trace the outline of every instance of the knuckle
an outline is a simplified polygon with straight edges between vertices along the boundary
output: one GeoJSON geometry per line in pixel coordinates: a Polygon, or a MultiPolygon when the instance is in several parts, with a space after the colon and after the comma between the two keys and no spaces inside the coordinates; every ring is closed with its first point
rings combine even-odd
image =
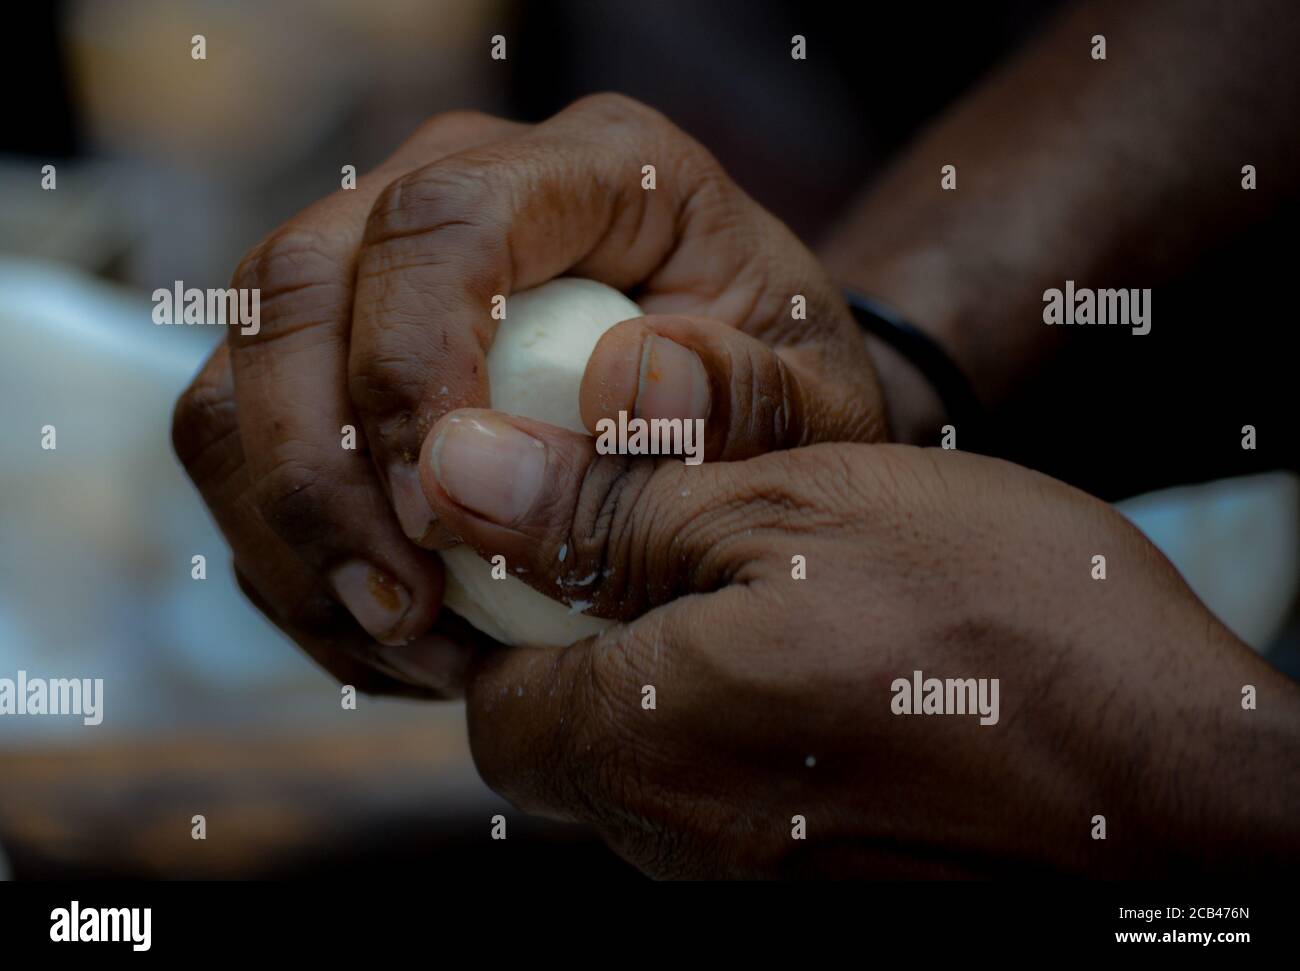
{"type": "Polygon", "coordinates": [[[692,549],[706,551],[698,557],[691,581],[696,589],[715,589],[726,584],[751,560],[760,558],[769,540],[763,535],[772,531],[803,532],[829,525],[832,520],[824,510],[819,489],[794,463],[785,460],[793,452],[778,452],[757,457],[744,464],[719,464],[711,491],[705,498],[709,514],[695,517],[675,533],[676,550],[692,549]]]}
{"type": "Polygon", "coordinates": [[[492,293],[508,293],[513,270],[509,249],[509,225],[514,196],[510,183],[519,176],[484,158],[464,156],[447,159],[403,175],[382,190],[367,217],[358,262],[358,280],[379,278],[384,301],[397,301],[404,287],[388,293],[381,280],[390,274],[429,270],[449,285],[425,285],[418,290],[421,306],[418,315],[409,310],[397,314],[397,324],[427,327],[432,305],[454,313],[470,302],[485,306],[492,293]]]}
{"type": "Polygon", "coordinates": [[[173,450],[183,465],[188,468],[203,449],[211,425],[209,408],[205,402],[205,397],[196,385],[191,385],[178,399],[173,410],[171,426],[171,435],[173,450]]]}
{"type": "Polygon", "coordinates": [[[730,348],[728,354],[731,394],[731,413],[722,457],[728,460],[741,460],[755,455],[805,444],[800,434],[802,409],[798,383],[785,362],[768,347],[744,340],[730,348]]]}
{"type": "Polygon", "coordinates": [[[830,528],[843,528],[858,517],[857,510],[880,504],[883,495],[892,492],[897,484],[891,471],[886,468],[889,460],[861,462],[858,451],[860,446],[836,443],[812,445],[805,449],[779,453],[771,457],[778,460],[771,468],[771,473],[753,485],[750,498],[768,511],[766,515],[778,526],[789,531],[814,532],[830,528]]]}
{"type": "Polygon", "coordinates": [[[606,123],[621,124],[643,124],[647,123],[666,124],[667,120],[661,113],[642,102],[622,93],[606,91],[584,96],[573,103],[568,110],[574,113],[595,118],[606,123]]]}
{"type": "Polygon", "coordinates": [[[171,439],[174,452],[184,467],[193,475],[193,470],[200,458],[210,447],[238,429],[234,400],[228,389],[204,374],[195,380],[179,397],[173,411],[171,427],[171,439]]]}
{"type": "Polygon", "coordinates": [[[677,173],[672,182],[692,186],[690,197],[731,201],[737,197],[732,181],[714,155],[700,143],[678,127],[660,111],[626,95],[615,92],[603,92],[584,97],[573,104],[570,110],[586,124],[595,124],[606,130],[636,133],[635,143],[653,147],[656,157],[663,158],[677,173]]]}
{"type": "Polygon", "coordinates": [[[344,311],[350,298],[350,284],[335,245],[317,232],[300,227],[288,226],[277,230],[244,258],[235,271],[232,286],[239,290],[256,291],[260,316],[257,332],[246,333],[240,329],[231,329],[231,336],[238,334],[241,343],[260,344],[330,319],[344,311]]]}
{"type": "Polygon", "coordinates": [[[645,525],[653,520],[654,514],[649,485],[656,471],[654,464],[621,456],[602,456],[589,465],[583,477],[572,513],[569,542],[573,554],[572,565],[558,581],[563,591],[592,601],[592,611],[598,615],[629,617],[639,615],[647,606],[646,572],[640,557],[647,554],[638,539],[645,534],[645,525]]]}
{"type": "Polygon", "coordinates": [[[372,446],[378,449],[386,447],[392,437],[402,437],[414,419],[415,411],[426,390],[427,378],[416,355],[404,352],[400,341],[395,343],[396,353],[372,349],[354,356],[349,372],[348,387],[350,400],[364,414],[392,416],[387,428],[368,428],[372,446]]]}
{"type": "Polygon", "coordinates": [[[820,524],[828,504],[825,499],[828,490],[820,475],[829,469],[821,469],[816,477],[797,469],[790,473],[770,477],[757,483],[743,494],[747,506],[759,510],[754,514],[773,528],[809,530],[820,524]]]}
{"type": "Polygon", "coordinates": [[[337,262],[331,254],[331,247],[326,239],[312,230],[290,225],[276,230],[242,259],[234,274],[234,285],[240,288],[260,289],[264,300],[332,280],[337,271],[337,262]]]}
{"type": "Polygon", "coordinates": [[[421,123],[416,133],[418,137],[434,140],[458,140],[502,123],[502,119],[484,112],[473,110],[454,110],[437,114],[421,123]]]}
{"type": "Polygon", "coordinates": [[[337,530],[329,514],[332,505],[333,491],[328,479],[314,466],[297,458],[282,461],[272,467],[267,474],[259,479],[253,490],[253,501],[267,525],[286,542],[296,546],[306,546],[322,542],[337,530]]]}
{"type": "MultiPolygon", "coordinates": [[[[603,144],[612,143],[656,161],[677,202],[678,218],[708,223],[707,230],[721,221],[734,221],[736,211],[742,209],[747,198],[737,188],[713,154],[659,111],[626,95],[614,92],[605,92],[585,96],[555,117],[582,130],[596,129],[603,144]]],[[[637,193],[637,199],[644,203],[644,193],[637,193]]]]}
{"type": "Polygon", "coordinates": [[[571,565],[557,579],[562,600],[589,600],[588,614],[626,620],[689,593],[716,589],[729,581],[740,563],[728,545],[753,534],[750,515],[773,527],[807,503],[793,488],[782,488],[777,482],[761,488],[739,482],[706,487],[686,476],[682,463],[671,459],[656,462],[619,456],[602,456],[588,467],[572,510],[568,538],[571,565]],[[673,510],[683,493],[707,488],[711,494],[704,498],[709,514],[686,519],[673,510]]]}
{"type": "Polygon", "coordinates": [[[363,241],[364,247],[380,247],[400,240],[460,229],[472,229],[480,225],[486,214],[493,212],[494,200],[483,164],[474,160],[453,158],[440,161],[407,173],[391,182],[379,193],[368,216],[363,241]]]}
{"type": "Polygon", "coordinates": [[[698,187],[700,196],[704,198],[735,202],[739,196],[735,189],[735,184],[721,162],[702,144],[682,132],[680,136],[682,165],[688,183],[698,187]]]}
{"type": "Polygon", "coordinates": [[[730,244],[716,247],[725,260],[726,278],[747,282],[746,277],[760,261],[756,255],[765,244],[761,221],[756,215],[757,205],[737,187],[721,163],[703,146],[684,136],[677,155],[678,174],[675,181],[684,186],[680,202],[680,217],[684,232],[694,237],[714,239],[730,244]]]}

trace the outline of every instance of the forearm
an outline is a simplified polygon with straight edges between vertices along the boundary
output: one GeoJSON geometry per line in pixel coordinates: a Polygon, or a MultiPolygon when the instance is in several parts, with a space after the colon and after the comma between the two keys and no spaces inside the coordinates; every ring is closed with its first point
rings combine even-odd
{"type": "MultiPolygon", "coordinates": [[[[966,371],[984,402],[996,410],[1019,384],[1053,357],[1071,329],[1045,326],[1042,316],[1044,291],[1074,279],[1081,287],[1151,287],[1188,266],[1211,242],[1239,231],[1273,206],[1290,181],[1284,174],[1300,148],[1300,95],[1294,52],[1300,44],[1300,17],[1285,0],[1226,5],[1209,0],[1139,3],[1085,3],[1068,12],[1022,54],[945,116],[874,185],[822,251],[825,260],[842,281],[890,302],[938,339],[966,371]],[[1248,163],[1267,174],[1253,193],[1241,190],[1241,165],[1248,163]],[[1105,34],[1109,57],[1097,62],[1088,55],[1093,34],[1105,34]],[[956,165],[957,190],[940,189],[940,168],[956,165]]],[[[938,423],[937,400],[910,400],[916,381],[885,354],[881,376],[894,393],[897,424],[919,429],[938,423]]]]}

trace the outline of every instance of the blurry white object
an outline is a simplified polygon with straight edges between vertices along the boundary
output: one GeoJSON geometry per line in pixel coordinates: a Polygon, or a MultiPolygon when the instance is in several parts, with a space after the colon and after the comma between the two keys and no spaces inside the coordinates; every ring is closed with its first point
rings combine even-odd
{"type": "Polygon", "coordinates": [[[1264,650],[1280,631],[1295,600],[1300,580],[1300,480],[1292,473],[1278,472],[1159,491],[1120,502],[1117,507],[1171,560],[1197,595],[1232,631],[1257,650],[1264,650]]]}
{"type": "Polygon", "coordinates": [[[96,736],[125,728],[191,723],[232,717],[243,705],[256,705],[259,688],[274,688],[277,679],[303,680],[312,670],[245,601],[233,581],[229,552],[170,450],[172,405],[220,334],[213,328],[157,327],[150,321],[151,301],[52,264],[0,258],[0,412],[4,417],[0,455],[0,677],[24,669],[34,677],[104,677],[104,724],[92,730],[70,717],[0,718],[0,744],[93,730],[96,736]],[[191,556],[207,558],[207,580],[191,579],[191,556]],[[42,449],[42,427],[56,428],[56,449],[42,449]]]}

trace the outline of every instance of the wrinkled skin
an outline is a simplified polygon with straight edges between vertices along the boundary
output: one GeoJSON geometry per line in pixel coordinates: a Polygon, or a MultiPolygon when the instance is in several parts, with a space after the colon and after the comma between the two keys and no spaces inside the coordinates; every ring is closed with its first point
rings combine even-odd
{"type": "Polygon", "coordinates": [[[268,236],[242,260],[232,285],[261,289],[261,330],[252,336],[234,329],[176,405],[174,445],[230,543],[245,588],[262,609],[327,668],[359,661],[381,671],[375,690],[398,686],[442,697],[460,691],[471,633],[439,611],[443,579],[440,562],[425,550],[450,546],[456,538],[435,520],[421,492],[415,462],[428,431],[449,409],[489,404],[485,357],[492,340],[491,300],[572,273],[631,292],[650,316],[607,334],[602,361],[589,367],[584,416],[609,406],[645,333],[662,332],[706,358],[715,377],[708,417],[711,460],[829,440],[876,441],[885,435],[884,405],[866,349],[834,283],[788,229],[737,189],[707,152],[653,110],[618,95],[583,99],[538,127],[463,112],[435,117],[354,188],[319,201],[268,236]],[[333,571],[350,562],[366,563],[378,614],[339,596],[333,571]],[[341,428],[358,429],[357,450],[341,449],[341,428]],[[642,189],[642,167],[655,165],[656,189],[642,189]],[[791,316],[794,295],[807,298],[806,320],[791,316]]]}
{"type": "Polygon", "coordinates": [[[956,452],[894,445],[823,445],[696,467],[669,460],[595,455],[591,440],[539,423],[485,411],[462,411],[445,418],[425,450],[424,485],[438,516],[484,555],[503,552],[533,586],[565,600],[578,588],[593,612],[628,621],[568,649],[492,649],[474,662],[467,696],[473,754],[486,781],[525,811],[591,823],[627,859],[656,876],[868,875],[951,876],[1048,869],[1102,876],[1286,868],[1300,857],[1296,760],[1300,693],[1221,626],[1150,543],[1110,507],[1055,480],[1005,462],[956,452]],[[917,670],[927,677],[1000,679],[1000,718],[986,727],[974,716],[894,715],[890,683],[917,670]],[[518,463],[546,456],[534,490],[495,497],[457,487],[467,481],[465,437],[490,440],[499,451],[521,431],[518,463]],[[1258,709],[1243,711],[1241,686],[1258,687],[1258,709]],[[1092,556],[1107,556],[1108,580],[1092,579],[1092,556]],[[1092,839],[1094,813],[1107,818],[1107,841],[1092,839]],[[794,815],[806,817],[807,840],[791,839],[794,815]],[[806,557],[806,580],[791,577],[794,555],[806,557]],[[655,688],[655,709],[643,708],[646,685],[655,688]]]}

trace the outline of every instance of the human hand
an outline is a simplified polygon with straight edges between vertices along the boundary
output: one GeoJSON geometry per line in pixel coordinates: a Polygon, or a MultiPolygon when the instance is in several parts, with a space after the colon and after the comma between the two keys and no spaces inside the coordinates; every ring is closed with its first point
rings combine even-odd
{"type": "MultiPolygon", "coordinates": [[[[493,336],[492,296],[520,291],[567,272],[634,292],[646,313],[674,315],[625,323],[607,334],[589,377],[584,416],[614,405],[631,362],[651,361],[644,373],[679,375],[640,402],[648,410],[677,407],[693,353],[728,366],[705,398],[687,398],[709,414],[709,458],[730,458],[822,440],[877,440],[884,434],[883,405],[865,347],[834,284],[791,232],[742,193],[701,147],[655,112],[624,97],[586,98],[535,128],[469,113],[440,116],[428,123],[377,170],[296,216],[248,253],[235,274],[234,286],[262,290],[259,332],[229,334],[229,405],[211,406],[212,380],[178,403],[175,438],[206,440],[214,411],[234,416],[241,448],[240,501],[257,541],[227,535],[262,605],[283,626],[319,629],[325,601],[340,600],[371,638],[396,648],[430,632],[440,605],[443,573],[437,560],[418,549],[448,546],[455,537],[437,525],[420,491],[415,462],[428,429],[450,409],[489,403],[485,357],[493,336]],[[298,560],[304,582],[291,589],[261,589],[249,564],[268,555],[298,560]],[[359,429],[355,452],[340,447],[345,425],[359,429]],[[656,188],[642,189],[644,165],[655,165],[656,188]],[[806,298],[807,319],[793,318],[792,298],[806,298]]],[[[219,523],[232,521],[230,511],[213,508],[219,523]]]]}
{"type": "Polygon", "coordinates": [[[598,637],[561,649],[500,648],[472,660],[467,695],[472,754],[489,784],[525,811],[590,823],[626,859],[657,876],[861,875],[935,876],[1047,870],[1107,875],[1293,866],[1300,853],[1295,763],[1300,692],[1226,632],[1144,537],[1109,507],[1057,481],[1004,462],[952,451],[828,444],[701,466],[595,454],[590,440],[541,423],[469,409],[444,418],[431,437],[420,465],[426,492],[438,517],[483,555],[503,554],[524,579],[551,596],[590,602],[588,612],[626,620],[598,637]],[[986,716],[895,714],[895,681],[923,678],[999,680],[986,716]],[[509,488],[484,488],[483,464],[509,479],[509,488]],[[1107,556],[1109,580],[1091,579],[1095,554],[1107,556]],[[1240,705],[1246,683],[1259,691],[1256,711],[1240,705]],[[1107,819],[1107,839],[1093,839],[1097,815],[1107,819]],[[796,555],[805,559],[807,579],[792,578],[796,555]]]}

